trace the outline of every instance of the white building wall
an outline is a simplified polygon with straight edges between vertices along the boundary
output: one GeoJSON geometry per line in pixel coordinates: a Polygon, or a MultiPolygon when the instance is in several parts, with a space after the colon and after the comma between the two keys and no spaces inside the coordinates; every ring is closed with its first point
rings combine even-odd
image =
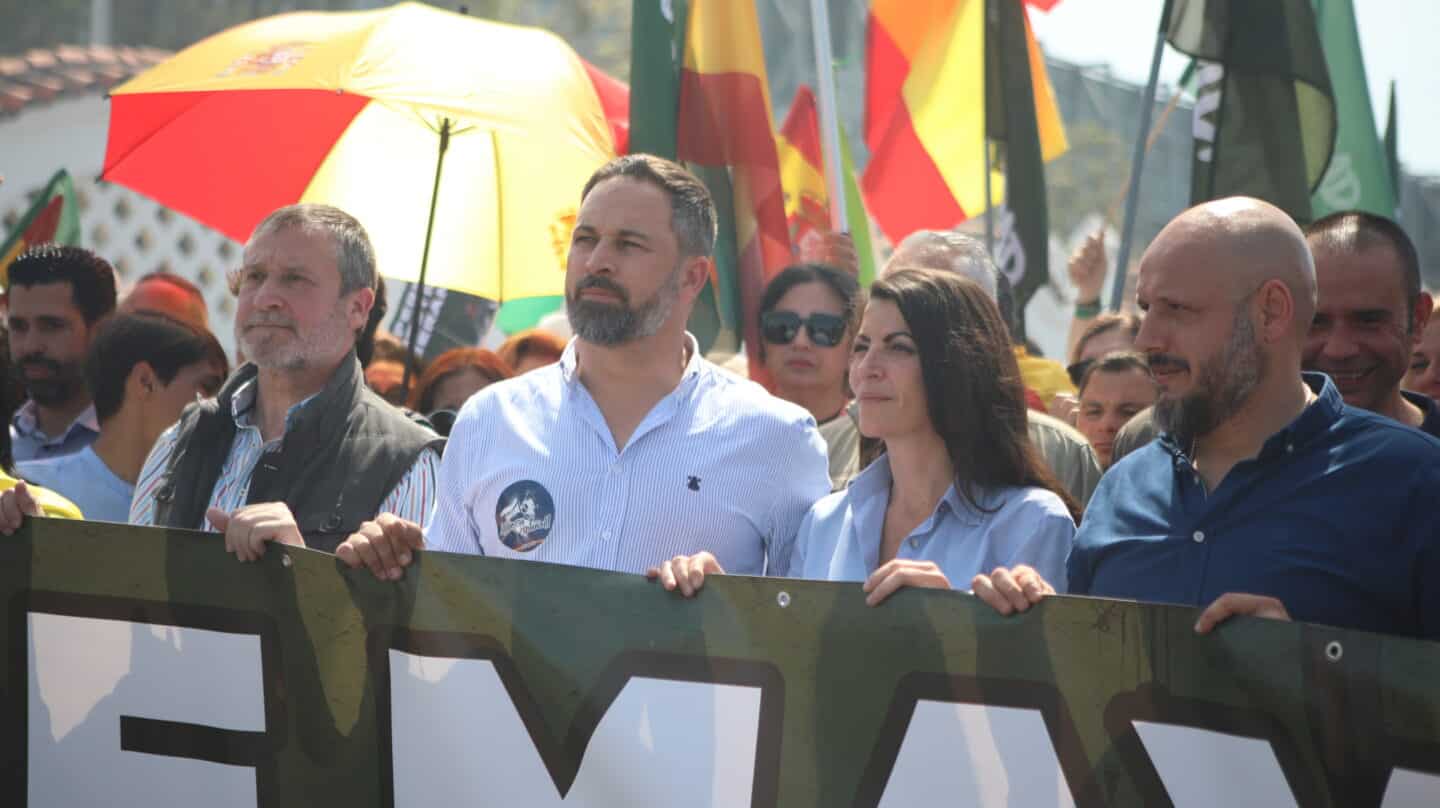
{"type": "Polygon", "coordinates": [[[113,263],[119,272],[122,295],[135,279],[151,271],[167,270],[192,280],[204,291],[209,308],[211,328],[233,358],[233,300],[225,287],[225,273],[240,261],[240,245],[219,233],[123,187],[97,181],[103,163],[110,107],[104,95],[94,94],[32,104],[16,116],[0,118],[0,174],[6,179],[0,186],[0,233],[7,233],[30,206],[32,195],[41,190],[57,169],[67,169],[75,182],[81,212],[82,246],[92,249],[113,263]]]}

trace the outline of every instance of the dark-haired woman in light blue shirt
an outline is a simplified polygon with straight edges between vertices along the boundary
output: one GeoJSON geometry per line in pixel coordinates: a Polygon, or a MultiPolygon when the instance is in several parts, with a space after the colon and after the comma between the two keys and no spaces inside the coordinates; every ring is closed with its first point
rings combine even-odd
{"type": "MultiPolygon", "coordinates": [[[[848,371],[859,406],[859,432],[882,443],[881,454],[846,489],[819,500],[802,522],[788,567],[790,577],[862,582],[868,603],[876,605],[901,587],[956,588],[997,567],[1023,563],[1041,570],[1063,571],[1080,511],[1039,459],[1029,440],[1020,374],[995,302],[977,285],[954,274],[925,270],[901,270],[873,284],[848,371]]],[[[648,571],[666,587],[690,596],[702,585],[705,575],[724,572],[709,553],[672,558],[648,571]]]]}

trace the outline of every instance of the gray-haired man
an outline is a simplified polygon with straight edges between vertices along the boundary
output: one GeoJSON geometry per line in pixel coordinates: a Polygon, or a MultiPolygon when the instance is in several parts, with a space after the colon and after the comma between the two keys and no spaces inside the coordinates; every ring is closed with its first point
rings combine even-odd
{"type": "Polygon", "coordinates": [[[375,299],[376,271],[373,248],[358,220],[331,206],[304,204],[280,208],[259,224],[244,249],[243,265],[230,279],[237,301],[235,336],[249,362],[234,373],[215,400],[198,403],[158,440],[138,477],[130,522],[224,531],[227,547],[244,561],[260,557],[264,542],[273,540],[331,551],[347,535],[382,511],[422,520],[433,503],[440,438],[367,389],[353,348],[375,299]]]}

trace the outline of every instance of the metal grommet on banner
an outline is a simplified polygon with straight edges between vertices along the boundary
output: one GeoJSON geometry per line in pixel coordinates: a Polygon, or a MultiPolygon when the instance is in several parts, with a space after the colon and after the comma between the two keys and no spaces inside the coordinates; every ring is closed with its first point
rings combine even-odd
{"type": "Polygon", "coordinates": [[[791,601],[791,597],[788,592],[782,591],[777,594],[777,604],[782,608],[787,608],[791,601]]]}
{"type": "Polygon", "coordinates": [[[1342,659],[1344,651],[1342,644],[1338,641],[1331,641],[1326,645],[1325,654],[1327,660],[1333,663],[1338,662],[1342,659]]]}
{"type": "Polygon", "coordinates": [[[284,567],[289,568],[293,566],[293,558],[287,553],[282,554],[281,562],[284,567]]]}

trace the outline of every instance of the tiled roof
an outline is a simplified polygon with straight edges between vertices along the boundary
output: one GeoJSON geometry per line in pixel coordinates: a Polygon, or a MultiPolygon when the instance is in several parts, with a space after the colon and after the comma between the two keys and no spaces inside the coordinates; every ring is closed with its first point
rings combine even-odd
{"type": "Polygon", "coordinates": [[[46,49],[33,49],[22,54],[0,57],[0,119],[18,114],[28,106],[51,101],[63,96],[103,92],[170,56],[170,52],[152,48],[62,45],[46,49]]]}

